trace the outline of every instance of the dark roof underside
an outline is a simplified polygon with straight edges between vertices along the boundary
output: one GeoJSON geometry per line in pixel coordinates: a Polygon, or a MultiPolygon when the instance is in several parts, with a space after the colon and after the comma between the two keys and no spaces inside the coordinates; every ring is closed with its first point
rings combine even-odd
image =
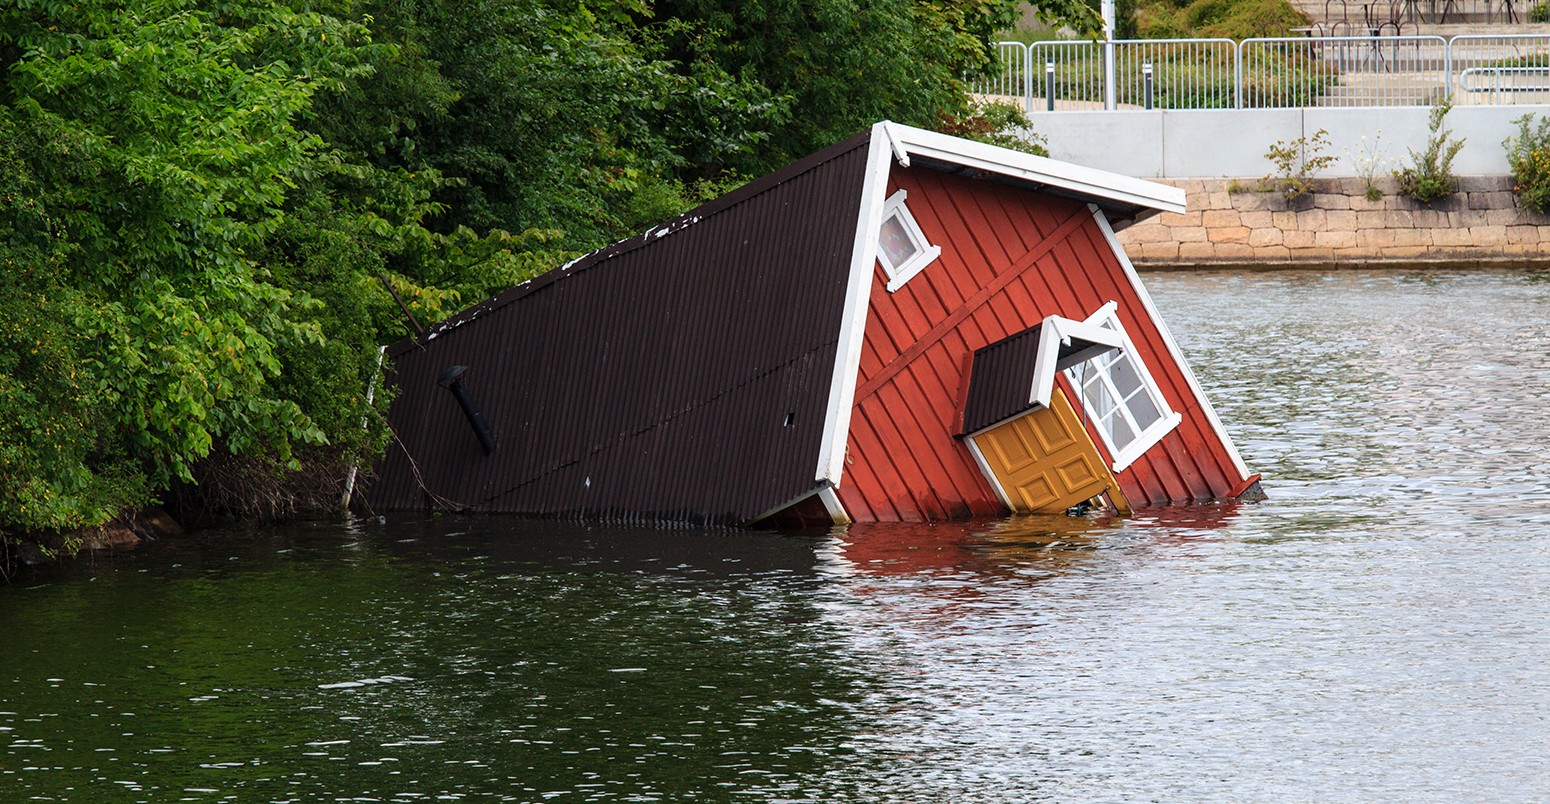
{"type": "Polygon", "coordinates": [[[378,508],[415,508],[433,505],[596,518],[742,523],[813,491],[867,158],[865,135],[814,155],[675,220],[482,303],[438,326],[425,342],[402,342],[389,350],[398,393],[389,416],[399,441],[384,459],[367,499],[378,508]],[[438,375],[451,365],[467,365],[464,382],[495,434],[498,448],[488,458],[451,393],[435,384],[438,375]]]}

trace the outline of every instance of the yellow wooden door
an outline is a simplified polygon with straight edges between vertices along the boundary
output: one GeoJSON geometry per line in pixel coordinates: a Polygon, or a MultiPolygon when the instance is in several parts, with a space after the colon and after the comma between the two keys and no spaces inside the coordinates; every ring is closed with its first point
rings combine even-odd
{"type": "Polygon", "coordinates": [[[1107,492],[1111,503],[1121,511],[1128,511],[1128,506],[1114,478],[1063,391],[1057,386],[1051,395],[1050,407],[1038,409],[972,437],[986,464],[1012,504],[1013,509],[1020,512],[1059,512],[1107,492]]]}

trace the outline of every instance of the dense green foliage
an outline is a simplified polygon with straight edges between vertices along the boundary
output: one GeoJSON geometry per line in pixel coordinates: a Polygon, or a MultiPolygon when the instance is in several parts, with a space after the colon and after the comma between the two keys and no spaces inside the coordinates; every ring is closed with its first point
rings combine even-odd
{"type": "MultiPolygon", "coordinates": [[[[969,107],[962,79],[989,63],[989,35],[1012,21],[1017,4],[1008,0],[839,0],[721,4],[703,0],[609,3],[530,0],[305,0],[287,5],[255,0],[19,0],[0,10],[0,268],[0,541],[23,533],[94,525],[173,490],[204,505],[269,513],[336,499],[345,468],[367,461],[391,437],[366,395],[379,373],[378,348],[408,332],[390,286],[421,322],[435,321],[476,300],[886,118],[993,139],[1020,121],[969,107]]],[[[1086,22],[1082,4],[1072,0],[1045,9],[1086,22]]]]}
{"type": "Polygon", "coordinates": [[[1254,38],[1291,36],[1294,29],[1308,24],[1308,17],[1286,0],[1154,0],[1138,3],[1134,15],[1134,29],[1140,38],[1226,38],[1238,40],[1254,38]]]}
{"type": "Polygon", "coordinates": [[[1550,119],[1540,118],[1536,119],[1534,115],[1523,115],[1513,121],[1518,128],[1518,134],[1502,142],[1514,177],[1514,190],[1524,208],[1543,214],[1550,211],[1550,119]]]}

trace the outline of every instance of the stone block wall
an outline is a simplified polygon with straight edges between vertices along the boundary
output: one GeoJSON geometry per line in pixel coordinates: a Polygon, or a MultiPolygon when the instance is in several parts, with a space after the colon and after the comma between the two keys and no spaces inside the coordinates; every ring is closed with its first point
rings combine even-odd
{"type": "Polygon", "coordinates": [[[1404,262],[1541,264],[1550,259],[1550,217],[1519,208],[1512,192],[1512,176],[1473,176],[1460,179],[1460,193],[1426,206],[1397,194],[1397,181],[1386,177],[1376,182],[1383,195],[1377,202],[1366,199],[1363,179],[1349,178],[1315,181],[1315,191],[1288,202],[1280,193],[1254,191],[1259,179],[1156,180],[1186,190],[1188,210],[1182,214],[1164,213],[1121,231],[1117,237],[1139,267],[1244,266],[1317,266],[1404,262]]]}

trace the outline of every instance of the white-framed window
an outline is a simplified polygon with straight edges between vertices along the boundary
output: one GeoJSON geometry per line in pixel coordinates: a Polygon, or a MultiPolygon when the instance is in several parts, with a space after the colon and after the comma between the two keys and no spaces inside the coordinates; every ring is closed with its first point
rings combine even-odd
{"type": "Polygon", "coordinates": [[[886,287],[889,292],[895,291],[937,258],[940,254],[940,248],[929,243],[905,203],[907,192],[901,188],[885,202],[878,240],[878,258],[889,279],[886,287]]]}
{"type": "Polygon", "coordinates": [[[1112,471],[1121,471],[1178,425],[1182,417],[1170,408],[1116,315],[1117,303],[1110,301],[1084,322],[1119,333],[1121,347],[1072,366],[1066,373],[1078,393],[1084,418],[1091,422],[1104,440],[1113,459],[1112,471]]]}

